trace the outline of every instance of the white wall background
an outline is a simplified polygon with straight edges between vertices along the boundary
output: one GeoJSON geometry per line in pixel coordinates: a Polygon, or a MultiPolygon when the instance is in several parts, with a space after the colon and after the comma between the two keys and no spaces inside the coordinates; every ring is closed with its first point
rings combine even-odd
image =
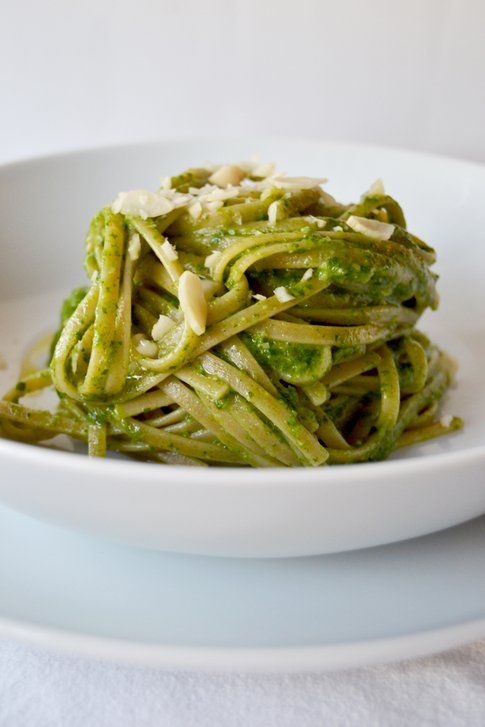
{"type": "Polygon", "coordinates": [[[71,0],[0,0],[0,160],[71,147],[159,137],[281,135],[361,140],[426,149],[485,161],[485,2],[481,0],[281,0],[71,0]]]}

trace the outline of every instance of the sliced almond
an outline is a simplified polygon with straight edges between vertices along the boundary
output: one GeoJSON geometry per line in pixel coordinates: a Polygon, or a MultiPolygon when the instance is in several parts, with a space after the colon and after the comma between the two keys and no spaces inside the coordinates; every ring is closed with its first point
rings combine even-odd
{"type": "Polygon", "coordinates": [[[170,330],[176,325],[174,321],[168,316],[161,314],[158,319],[158,320],[154,325],[151,332],[152,338],[156,341],[160,341],[166,333],[170,330]]]}
{"type": "Polygon", "coordinates": [[[178,254],[174,246],[166,239],[165,242],[161,245],[161,249],[169,261],[174,261],[178,259],[178,254]]]}
{"type": "Polygon", "coordinates": [[[274,195],[276,187],[270,185],[262,189],[261,196],[261,201],[263,201],[270,197],[274,195]]]}
{"type": "Polygon", "coordinates": [[[199,198],[201,202],[220,202],[233,197],[237,197],[241,189],[240,187],[228,187],[225,189],[221,189],[221,187],[217,187],[213,186],[212,188],[208,184],[209,188],[205,194],[201,194],[199,198]]]}
{"type": "Polygon", "coordinates": [[[178,288],[178,295],[181,309],[184,313],[187,323],[196,335],[201,335],[205,332],[207,317],[207,303],[205,298],[203,285],[199,277],[190,271],[184,271],[179,279],[178,288]]]}
{"type": "Polygon", "coordinates": [[[188,211],[192,219],[196,220],[201,216],[202,210],[202,206],[200,202],[195,202],[195,203],[189,206],[188,211]]]}
{"type": "Polygon", "coordinates": [[[217,263],[222,254],[220,251],[213,251],[211,254],[206,257],[204,263],[207,268],[212,269],[217,263]]]}
{"type": "Polygon", "coordinates": [[[145,190],[133,190],[125,192],[120,192],[112,204],[111,209],[115,213],[138,216],[144,219],[156,217],[167,214],[177,208],[184,207],[192,201],[191,195],[182,194],[174,190],[167,190],[161,189],[156,192],[152,192],[145,190]]]}
{"type": "Polygon", "coordinates": [[[215,184],[221,187],[234,186],[238,185],[244,179],[245,175],[244,171],[239,167],[235,165],[223,165],[213,173],[209,179],[209,183],[215,184]]]}
{"type": "Polygon", "coordinates": [[[354,230],[371,238],[376,240],[385,241],[389,239],[393,233],[395,228],[393,224],[386,223],[375,220],[353,215],[351,215],[345,222],[354,230]]]}
{"type": "Polygon", "coordinates": [[[127,192],[120,192],[112,205],[112,211],[116,213],[121,213],[129,215],[135,215],[145,219],[166,214],[174,209],[174,203],[162,194],[149,192],[144,190],[134,190],[127,192]]]}
{"type": "Polygon", "coordinates": [[[218,211],[219,209],[223,207],[224,203],[222,200],[214,200],[206,203],[206,208],[210,213],[214,213],[218,211]]]}
{"type": "Polygon", "coordinates": [[[369,188],[365,194],[361,196],[364,198],[370,196],[382,196],[386,194],[382,178],[378,178],[369,188]]]}
{"type": "Polygon", "coordinates": [[[294,299],[294,296],[288,291],[286,287],[280,286],[274,289],[274,294],[278,300],[278,301],[283,303],[288,302],[294,299]]]}
{"type": "Polygon", "coordinates": [[[150,341],[141,334],[137,334],[137,335],[133,337],[133,343],[136,349],[141,355],[146,356],[150,358],[155,358],[158,353],[158,347],[154,341],[150,341]]]}
{"type": "Polygon", "coordinates": [[[310,189],[315,188],[329,181],[325,178],[297,177],[288,177],[281,175],[280,176],[270,177],[265,181],[270,183],[277,188],[286,189],[310,189]]]}
{"type": "Polygon", "coordinates": [[[128,247],[128,254],[132,261],[136,261],[139,258],[141,250],[141,243],[139,234],[135,233],[130,236],[128,247]]]}
{"type": "Polygon", "coordinates": [[[274,224],[285,217],[285,209],[283,200],[276,200],[271,203],[268,208],[268,220],[270,224],[274,224]]]}
{"type": "Polygon", "coordinates": [[[266,178],[273,174],[275,169],[275,163],[263,163],[259,164],[252,169],[252,176],[259,178],[266,178]]]}

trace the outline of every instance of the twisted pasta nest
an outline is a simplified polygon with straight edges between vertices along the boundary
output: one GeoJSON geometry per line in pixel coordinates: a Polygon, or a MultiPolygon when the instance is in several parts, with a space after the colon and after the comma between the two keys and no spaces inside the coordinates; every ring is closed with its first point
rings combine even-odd
{"type": "Polygon", "coordinates": [[[398,447],[443,434],[462,426],[458,417],[435,418],[439,402],[453,376],[453,362],[414,327],[425,308],[437,308],[436,277],[430,269],[436,253],[407,229],[401,206],[377,182],[355,205],[342,205],[321,189],[319,179],[276,177],[269,167],[231,165],[209,169],[193,169],[164,181],[159,192],[125,192],[94,217],[87,235],[85,265],[90,285],[74,291],[62,307],[61,326],[53,342],[49,366],[24,376],[0,403],[0,426],[4,436],[28,442],[48,440],[62,433],[88,443],[90,455],[104,456],[107,449],[162,463],[269,466],[309,466],[383,459],[398,447]],[[52,384],[60,396],[56,412],[26,408],[20,399],[52,384]]]}

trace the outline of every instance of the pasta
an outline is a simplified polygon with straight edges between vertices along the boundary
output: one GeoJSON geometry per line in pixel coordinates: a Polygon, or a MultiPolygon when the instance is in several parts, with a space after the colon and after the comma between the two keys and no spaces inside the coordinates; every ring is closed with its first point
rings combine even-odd
{"type": "Polygon", "coordinates": [[[72,292],[62,307],[60,328],[54,338],[47,367],[28,371],[0,403],[0,431],[4,437],[36,443],[64,434],[87,443],[91,456],[105,456],[107,449],[152,462],[188,465],[313,466],[383,460],[395,449],[456,430],[463,424],[458,417],[438,417],[439,402],[454,376],[454,362],[415,327],[424,310],[438,306],[433,249],[408,231],[401,207],[378,182],[355,204],[343,205],[321,189],[322,179],[277,176],[270,165],[241,164],[191,170],[164,180],[158,192],[139,190],[123,193],[94,217],[87,233],[85,263],[89,284],[72,292]],[[55,388],[60,398],[55,412],[28,407],[24,399],[47,386],[55,388]]]}

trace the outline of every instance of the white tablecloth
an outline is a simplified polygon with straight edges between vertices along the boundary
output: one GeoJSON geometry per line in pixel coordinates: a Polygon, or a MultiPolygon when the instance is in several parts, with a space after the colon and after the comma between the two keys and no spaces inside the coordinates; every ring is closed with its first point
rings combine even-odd
{"type": "Polygon", "coordinates": [[[483,727],[485,723],[485,641],[429,658],[338,673],[320,674],[267,675],[178,673],[101,663],[44,652],[12,641],[0,641],[0,727],[402,727],[483,727]]]}

